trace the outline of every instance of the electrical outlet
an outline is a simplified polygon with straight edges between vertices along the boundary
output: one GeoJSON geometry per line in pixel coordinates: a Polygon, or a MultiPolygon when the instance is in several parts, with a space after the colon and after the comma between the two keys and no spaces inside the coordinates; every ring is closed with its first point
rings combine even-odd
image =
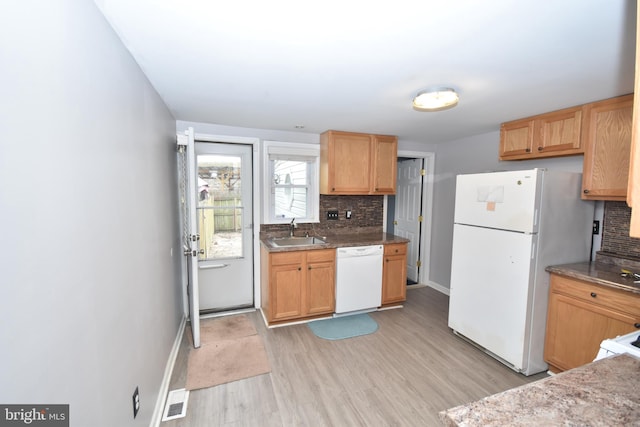
{"type": "Polygon", "coordinates": [[[132,397],[133,403],[133,413],[134,419],[135,419],[140,408],[140,405],[139,390],[137,386],[132,397]]]}
{"type": "Polygon", "coordinates": [[[338,210],[330,210],[328,211],[327,212],[327,219],[330,220],[338,220],[339,214],[338,210]]]}
{"type": "Polygon", "coordinates": [[[345,214],[346,219],[351,219],[352,215],[352,211],[351,210],[347,210],[345,214]]]}
{"type": "Polygon", "coordinates": [[[593,223],[593,233],[594,235],[598,235],[600,232],[600,221],[598,220],[594,220],[593,223]]]}

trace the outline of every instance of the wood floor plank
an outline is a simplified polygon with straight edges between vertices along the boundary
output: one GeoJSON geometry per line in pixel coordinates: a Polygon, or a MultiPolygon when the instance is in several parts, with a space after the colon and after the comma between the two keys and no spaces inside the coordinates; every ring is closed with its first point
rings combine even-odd
{"type": "MultiPolygon", "coordinates": [[[[330,341],[317,338],[305,324],[267,329],[259,312],[247,314],[263,339],[271,367],[271,373],[190,393],[187,417],[163,423],[163,427],[238,426],[358,426],[387,425],[400,426],[440,426],[437,412],[545,377],[543,373],[529,377],[518,374],[455,335],[447,328],[448,297],[428,287],[409,289],[404,308],[371,313],[380,328],[373,334],[344,340],[330,341]]],[[[171,382],[171,389],[185,387],[188,341],[183,340],[171,382]]]]}

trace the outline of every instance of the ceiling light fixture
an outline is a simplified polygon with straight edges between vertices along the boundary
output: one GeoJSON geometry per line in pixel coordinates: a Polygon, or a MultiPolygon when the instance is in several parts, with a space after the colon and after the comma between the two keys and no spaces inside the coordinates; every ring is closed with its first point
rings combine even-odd
{"type": "Polygon", "coordinates": [[[452,108],[458,104],[459,97],[454,89],[445,87],[436,87],[438,88],[429,89],[421,91],[413,98],[413,108],[420,111],[439,111],[452,108]]]}

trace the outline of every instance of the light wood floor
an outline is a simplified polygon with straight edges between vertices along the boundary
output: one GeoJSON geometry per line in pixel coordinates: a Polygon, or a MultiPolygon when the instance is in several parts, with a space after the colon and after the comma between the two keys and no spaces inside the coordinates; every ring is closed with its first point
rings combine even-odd
{"type": "MultiPolygon", "coordinates": [[[[440,426],[439,411],[468,402],[545,377],[546,373],[528,377],[516,373],[453,334],[447,326],[448,297],[428,287],[408,289],[405,308],[370,313],[379,325],[378,331],[370,335],[337,341],[328,341],[315,337],[306,324],[270,329],[265,327],[259,312],[249,314],[264,342],[272,370],[270,374],[260,376],[190,393],[187,417],[162,423],[162,427],[239,426],[440,426]]],[[[169,390],[184,387],[186,376],[186,355],[188,348],[185,338],[176,363],[169,390]]]]}

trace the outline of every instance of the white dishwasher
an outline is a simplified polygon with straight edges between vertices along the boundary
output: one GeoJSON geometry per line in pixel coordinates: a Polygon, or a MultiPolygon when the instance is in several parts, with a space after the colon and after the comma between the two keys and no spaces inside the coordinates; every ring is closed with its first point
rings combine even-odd
{"type": "Polygon", "coordinates": [[[375,309],[381,305],[382,283],[383,245],[373,245],[371,246],[362,246],[338,248],[336,258],[336,314],[340,314],[375,309]]]}

